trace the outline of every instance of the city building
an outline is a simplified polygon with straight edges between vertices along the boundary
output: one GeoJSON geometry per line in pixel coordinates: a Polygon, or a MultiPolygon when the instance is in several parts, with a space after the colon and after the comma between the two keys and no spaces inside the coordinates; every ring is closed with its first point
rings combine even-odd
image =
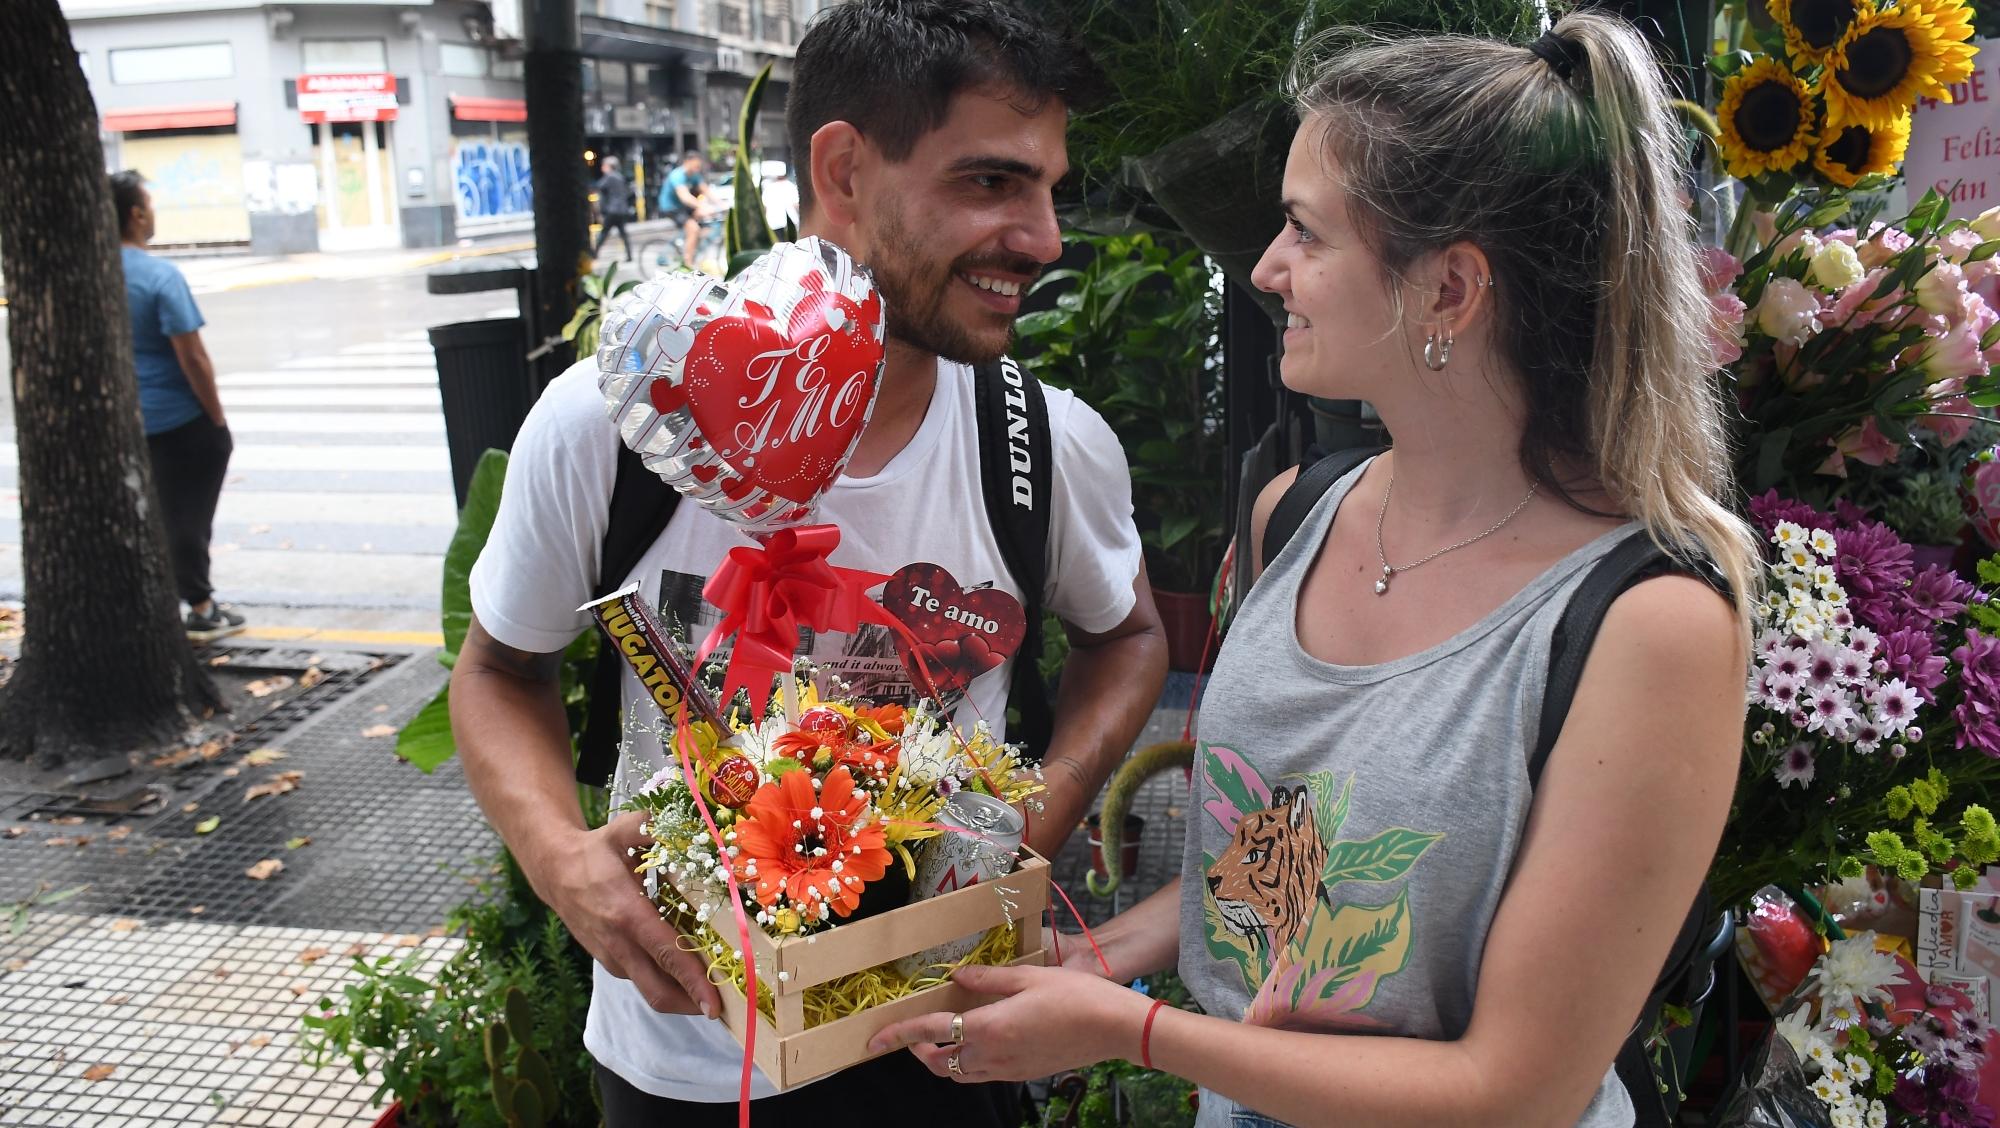
{"type": "MultiPolygon", "coordinates": [[[[100,114],[107,168],[138,168],[151,183],[161,245],[236,246],[260,253],[444,245],[465,237],[532,228],[532,202],[517,0],[241,0],[61,0],[100,114]]],[[[579,0],[585,95],[585,162],[619,153],[649,206],[663,172],[682,150],[734,137],[744,92],[761,65],[775,64],[756,134],[765,158],[784,160],[783,102],[798,30],[825,0],[579,0]]]]}

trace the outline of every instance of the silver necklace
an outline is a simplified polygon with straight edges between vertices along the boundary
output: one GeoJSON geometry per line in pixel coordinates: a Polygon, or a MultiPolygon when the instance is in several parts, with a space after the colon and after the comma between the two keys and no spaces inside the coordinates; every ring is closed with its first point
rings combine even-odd
{"type": "Polygon", "coordinates": [[[1532,484],[1526,496],[1507,514],[1487,530],[1475,536],[1437,550],[1409,564],[1397,566],[1387,563],[1383,539],[1383,528],[1389,501],[1393,491],[1393,471],[1391,471],[1385,490],[1384,498],[1378,513],[1375,541],[1382,574],[1374,584],[1374,591],[1378,596],[1386,594],[1394,575],[1414,569],[1442,555],[1468,546],[1498,531],[1526,508],[1536,495],[1539,483],[1532,484]]]}

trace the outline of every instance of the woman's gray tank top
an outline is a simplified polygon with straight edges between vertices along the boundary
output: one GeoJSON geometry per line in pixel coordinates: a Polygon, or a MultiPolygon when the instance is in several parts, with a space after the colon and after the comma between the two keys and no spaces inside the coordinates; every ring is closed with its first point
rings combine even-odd
{"type": "MultiPolygon", "coordinates": [[[[1360,468],[1333,486],[1246,597],[1218,658],[1201,710],[1182,882],[1180,972],[1198,1003],[1210,1014],[1284,1028],[1448,1040],[1462,1036],[1471,1017],[1484,944],[1525,827],[1531,800],[1528,759],[1535,743],[1555,624],[1585,574],[1631,527],[1614,530],[1569,554],[1469,629],[1422,652],[1371,667],[1338,666],[1316,659],[1301,648],[1295,626],[1299,588],[1360,468]]],[[[1633,1108],[1617,1074],[1608,1071],[1579,1126],[1623,1128],[1633,1123],[1633,1108]]],[[[1205,1090],[1198,1123],[1205,1128],[1267,1125],[1275,1122],[1205,1090]]]]}

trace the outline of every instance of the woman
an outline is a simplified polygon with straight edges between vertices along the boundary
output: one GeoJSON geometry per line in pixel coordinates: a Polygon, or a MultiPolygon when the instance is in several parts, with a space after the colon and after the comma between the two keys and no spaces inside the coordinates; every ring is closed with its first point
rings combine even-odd
{"type": "MultiPolygon", "coordinates": [[[[1655,64],[1641,38],[1615,18],[1578,12],[1529,48],[1466,38],[1353,40],[1293,79],[1302,121],[1283,181],[1289,220],[1253,276],[1287,306],[1283,380],[1299,392],[1374,403],[1396,445],[1333,487],[1259,581],[1230,632],[1206,695],[1184,876],[1098,932],[1109,971],[1074,950],[1066,968],[964,969],[959,982],[1003,1000],[965,1013],[924,1015],[884,1030],[875,1046],[909,1045],[931,1069],[970,1081],[1036,1077],[1110,1057],[1147,1061],[1201,1085],[1201,1124],[1630,1125],[1634,1110],[1612,1067],[1708,864],[1729,804],[1741,727],[1755,541],[1724,503],[1731,487],[1687,219],[1677,202],[1679,141],[1655,64]],[[1662,544],[1713,561],[1738,595],[1734,601],[1687,574],[1646,579],[1616,599],[1602,625],[1548,766],[1532,788],[1526,772],[1555,622],[1591,563],[1640,525],[1662,544]],[[1207,1015],[1158,1008],[1119,983],[1176,964],[1207,1015]]],[[[1289,477],[1259,498],[1252,546],[1289,477]]]]}

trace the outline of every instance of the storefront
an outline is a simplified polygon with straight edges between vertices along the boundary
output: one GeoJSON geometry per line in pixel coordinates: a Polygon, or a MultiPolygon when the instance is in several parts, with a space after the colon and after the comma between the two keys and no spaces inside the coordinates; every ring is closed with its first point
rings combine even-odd
{"type": "Polygon", "coordinates": [[[104,131],[116,135],[116,165],[139,171],[147,180],[156,219],[154,242],[159,245],[240,244],[250,241],[250,220],[244,197],[243,154],[237,131],[237,103],[222,101],[104,111],[104,131]]]}
{"type": "Polygon", "coordinates": [[[321,187],[318,219],[320,248],[329,251],[389,248],[401,245],[392,151],[392,128],[398,111],[396,76],[387,73],[319,74],[300,75],[297,87],[297,104],[302,120],[311,127],[313,149],[321,187]]]}
{"type": "Polygon", "coordinates": [[[455,229],[462,236],[531,229],[533,224],[533,192],[526,131],[526,102],[522,99],[454,94],[448,96],[452,136],[451,171],[455,229]]]}

